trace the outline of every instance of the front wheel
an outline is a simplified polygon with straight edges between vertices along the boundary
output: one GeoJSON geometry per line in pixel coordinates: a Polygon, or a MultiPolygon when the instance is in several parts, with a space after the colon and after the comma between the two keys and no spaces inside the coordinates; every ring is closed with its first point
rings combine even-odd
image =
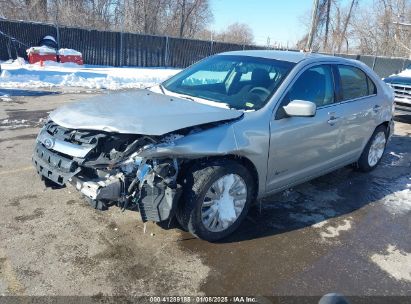
{"type": "Polygon", "coordinates": [[[357,166],[360,171],[367,172],[373,170],[378,164],[380,162],[385,150],[387,141],[387,130],[385,126],[377,127],[363,151],[360,158],[357,163],[357,166]]]}
{"type": "Polygon", "coordinates": [[[215,241],[227,236],[236,230],[246,215],[253,197],[254,189],[254,182],[251,175],[245,167],[231,160],[221,160],[213,163],[209,165],[194,169],[187,174],[184,184],[183,200],[180,204],[177,214],[177,218],[181,225],[196,237],[209,241],[215,241]]]}

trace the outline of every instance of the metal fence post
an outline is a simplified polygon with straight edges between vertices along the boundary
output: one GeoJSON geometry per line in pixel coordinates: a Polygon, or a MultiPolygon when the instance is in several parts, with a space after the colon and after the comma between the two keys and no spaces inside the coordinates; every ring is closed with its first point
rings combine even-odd
{"type": "Polygon", "coordinates": [[[58,24],[56,22],[55,26],[56,28],[57,44],[59,50],[60,48],[60,44],[61,46],[60,41],[60,33],[58,24]]]}
{"type": "Polygon", "coordinates": [[[374,71],[376,63],[377,56],[375,54],[374,57],[372,67],[373,72],[374,71]]]}
{"type": "Polygon", "coordinates": [[[168,61],[169,55],[169,38],[167,35],[165,38],[166,40],[164,54],[164,62],[166,67],[170,66],[169,65],[169,59],[168,61]]]}
{"type": "Polygon", "coordinates": [[[120,34],[120,51],[119,66],[122,66],[123,64],[123,31],[121,31],[120,34]]]}
{"type": "MultiPolygon", "coordinates": [[[[124,0],[123,2],[123,9],[121,17],[121,21],[120,36],[120,52],[119,65],[122,66],[123,64],[123,35],[125,24],[125,11],[126,4],[124,0]]],[[[120,4],[121,6],[121,3],[120,4]]]]}
{"type": "Polygon", "coordinates": [[[6,46],[7,46],[7,50],[9,57],[9,59],[12,59],[11,45],[12,41],[11,43],[11,39],[9,36],[8,41],[8,42],[6,46]]]}

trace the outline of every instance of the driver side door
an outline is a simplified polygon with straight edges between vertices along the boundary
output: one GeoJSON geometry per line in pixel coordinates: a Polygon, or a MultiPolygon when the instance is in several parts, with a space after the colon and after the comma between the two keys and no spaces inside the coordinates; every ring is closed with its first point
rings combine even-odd
{"type": "Polygon", "coordinates": [[[338,142],[339,128],[341,123],[337,100],[335,93],[334,71],[332,65],[324,64],[309,67],[298,76],[287,92],[273,116],[270,123],[270,142],[267,179],[267,192],[278,191],[310,179],[332,170],[339,164],[338,142]],[[293,100],[303,100],[310,101],[316,104],[317,108],[315,116],[311,117],[290,117],[286,115],[282,107],[286,105],[293,100]]]}

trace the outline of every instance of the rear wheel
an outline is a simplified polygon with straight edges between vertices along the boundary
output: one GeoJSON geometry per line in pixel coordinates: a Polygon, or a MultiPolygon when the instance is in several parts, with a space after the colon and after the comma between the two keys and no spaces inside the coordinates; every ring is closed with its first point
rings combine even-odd
{"type": "Polygon", "coordinates": [[[360,158],[357,163],[357,166],[360,171],[367,172],[373,170],[380,162],[385,150],[387,141],[387,130],[385,126],[377,127],[363,151],[360,158]]]}
{"type": "Polygon", "coordinates": [[[180,204],[177,214],[177,218],[180,224],[191,233],[197,237],[209,241],[215,241],[227,236],[236,230],[246,215],[253,197],[254,189],[254,183],[251,175],[245,167],[231,160],[223,160],[212,163],[208,166],[194,169],[187,174],[184,184],[183,200],[180,204]]]}

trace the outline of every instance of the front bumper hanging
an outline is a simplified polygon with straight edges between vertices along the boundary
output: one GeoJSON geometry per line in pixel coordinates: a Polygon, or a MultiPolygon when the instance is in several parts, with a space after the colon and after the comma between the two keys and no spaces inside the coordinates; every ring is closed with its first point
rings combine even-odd
{"type": "Polygon", "coordinates": [[[36,167],[37,173],[43,177],[48,179],[61,186],[63,186],[68,180],[81,171],[81,169],[76,162],[60,155],[52,152],[43,147],[41,143],[37,143],[32,157],[32,161],[35,167],[36,167]]]}

